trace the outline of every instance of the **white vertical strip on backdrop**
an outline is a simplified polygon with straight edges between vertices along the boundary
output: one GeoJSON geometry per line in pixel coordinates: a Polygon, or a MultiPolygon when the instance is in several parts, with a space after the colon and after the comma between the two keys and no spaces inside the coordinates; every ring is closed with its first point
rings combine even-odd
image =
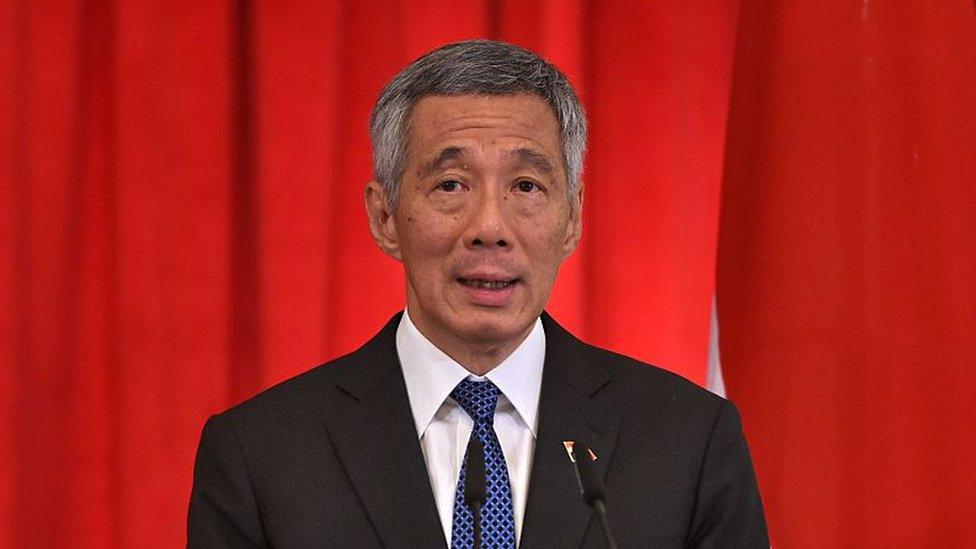
{"type": "Polygon", "coordinates": [[[707,389],[720,396],[725,397],[726,393],[724,381],[722,374],[719,347],[719,330],[715,296],[713,295],[712,300],[710,326],[707,371],[707,389]]]}

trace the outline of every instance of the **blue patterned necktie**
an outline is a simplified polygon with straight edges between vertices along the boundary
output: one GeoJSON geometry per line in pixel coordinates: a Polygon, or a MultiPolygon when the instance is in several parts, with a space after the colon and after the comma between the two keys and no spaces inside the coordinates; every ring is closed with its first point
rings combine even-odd
{"type": "MultiPolygon", "coordinates": [[[[494,414],[500,390],[490,381],[479,382],[464,380],[449,395],[461,406],[474,421],[472,436],[478,436],[485,449],[486,491],[486,500],[481,509],[481,547],[485,549],[515,549],[516,545],[513,505],[508,470],[501,447],[493,427],[494,414]]],[[[473,518],[471,510],[464,504],[464,488],[468,459],[465,455],[457,486],[452,527],[452,549],[468,549],[473,547],[473,518]]]]}

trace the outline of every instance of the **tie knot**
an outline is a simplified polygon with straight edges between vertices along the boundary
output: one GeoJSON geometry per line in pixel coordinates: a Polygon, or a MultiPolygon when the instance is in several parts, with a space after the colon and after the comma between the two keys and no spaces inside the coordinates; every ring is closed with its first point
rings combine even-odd
{"type": "Polygon", "coordinates": [[[481,382],[466,380],[460,382],[455,388],[450,395],[465,411],[475,422],[492,424],[495,410],[500,391],[492,382],[487,380],[481,382]]]}

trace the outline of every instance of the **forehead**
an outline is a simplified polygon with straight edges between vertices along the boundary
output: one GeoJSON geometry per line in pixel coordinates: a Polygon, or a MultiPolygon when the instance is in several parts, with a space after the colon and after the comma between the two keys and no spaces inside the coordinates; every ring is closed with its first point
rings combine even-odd
{"type": "Polygon", "coordinates": [[[428,96],[419,100],[412,111],[409,128],[409,149],[411,162],[426,161],[427,157],[447,147],[455,147],[467,150],[488,145],[511,149],[534,149],[547,156],[552,156],[554,164],[561,155],[561,137],[557,120],[551,107],[540,97],[528,94],[484,95],[428,96]]]}

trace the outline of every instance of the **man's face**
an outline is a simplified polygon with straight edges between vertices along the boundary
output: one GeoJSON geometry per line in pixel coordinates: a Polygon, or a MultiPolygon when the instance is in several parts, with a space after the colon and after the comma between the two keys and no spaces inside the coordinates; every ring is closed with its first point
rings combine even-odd
{"type": "Polygon", "coordinates": [[[575,247],[579,239],[581,195],[570,202],[557,120],[547,103],[534,95],[499,96],[429,96],[419,101],[412,112],[408,144],[409,158],[402,180],[396,209],[391,216],[382,201],[378,184],[372,183],[366,193],[374,237],[386,252],[404,263],[407,277],[407,304],[413,322],[436,344],[450,346],[460,344],[490,345],[520,342],[547,302],[560,263],[575,247]]]}

